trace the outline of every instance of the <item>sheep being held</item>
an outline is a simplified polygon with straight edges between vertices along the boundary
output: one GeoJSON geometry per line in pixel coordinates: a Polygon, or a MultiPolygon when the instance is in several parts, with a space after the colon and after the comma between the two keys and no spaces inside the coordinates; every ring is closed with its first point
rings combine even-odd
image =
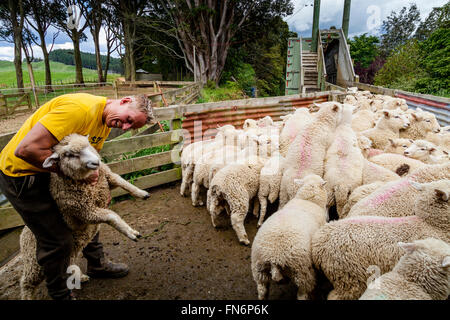
{"type": "MultiPolygon", "coordinates": [[[[72,134],[63,138],[58,144],[53,147],[53,154],[46,159],[43,164],[44,169],[50,167],[56,163],[62,174],[51,173],[49,188],[51,194],[55,201],[64,220],[73,233],[73,244],[71,249],[70,264],[73,264],[79,253],[93,238],[99,230],[100,222],[108,224],[134,241],[140,236],[139,232],[130,227],[118,214],[108,208],[111,197],[109,188],[120,187],[136,197],[145,199],[149,197],[149,193],[136,187],[111,171],[109,167],[103,163],[97,151],[91,146],[87,137],[76,134],[72,134]],[[86,178],[91,175],[98,170],[98,182],[94,185],[85,182],[86,178]]],[[[22,299],[33,299],[38,285],[45,279],[36,259],[36,238],[29,228],[25,226],[20,237],[20,250],[24,265],[20,285],[22,299]]]]}

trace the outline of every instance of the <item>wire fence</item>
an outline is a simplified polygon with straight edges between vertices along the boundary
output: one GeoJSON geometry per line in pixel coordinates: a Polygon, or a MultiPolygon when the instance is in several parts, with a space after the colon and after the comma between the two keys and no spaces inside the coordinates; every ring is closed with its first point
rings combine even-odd
{"type": "MultiPolygon", "coordinates": [[[[75,84],[53,85],[49,86],[45,85],[35,87],[33,92],[33,87],[17,88],[0,88],[0,95],[7,96],[13,94],[29,93],[31,96],[31,103],[34,108],[43,104],[59,95],[71,93],[88,93],[107,97],[114,98],[113,82],[105,82],[103,83],[93,83],[75,84]],[[36,94],[38,106],[36,104],[35,94],[36,94]]],[[[8,102],[14,103],[20,97],[10,97],[8,102]]]]}

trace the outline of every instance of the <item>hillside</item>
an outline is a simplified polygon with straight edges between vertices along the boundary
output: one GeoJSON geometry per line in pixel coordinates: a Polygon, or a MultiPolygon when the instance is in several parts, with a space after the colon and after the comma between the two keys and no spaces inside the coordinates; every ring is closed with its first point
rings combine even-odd
{"type": "MultiPolygon", "coordinates": [[[[50,65],[53,84],[58,84],[62,81],[64,83],[70,83],[75,81],[75,66],[65,64],[58,62],[50,61],[50,65]]],[[[16,75],[13,62],[2,60],[0,60],[0,87],[16,87],[16,75]]],[[[34,72],[35,80],[37,85],[45,85],[45,66],[43,61],[32,63],[34,72]]],[[[97,74],[95,70],[83,68],[83,77],[86,82],[97,82],[97,74]]],[[[24,63],[22,67],[24,78],[25,87],[30,86],[30,82],[26,64],[24,63]]],[[[120,76],[120,74],[108,74],[108,78],[107,81],[109,82],[120,76]]]]}
{"type": "MultiPolygon", "coordinates": [[[[49,60],[63,63],[67,65],[74,65],[74,56],[73,49],[57,49],[50,52],[49,56],[49,60]]],[[[96,70],[97,66],[96,58],[95,54],[85,52],[81,52],[82,67],[96,70]]],[[[123,68],[121,60],[117,58],[111,57],[110,58],[108,70],[115,73],[123,73],[123,68]]],[[[102,68],[105,68],[107,58],[104,54],[100,56],[101,60],[102,68]]]]}

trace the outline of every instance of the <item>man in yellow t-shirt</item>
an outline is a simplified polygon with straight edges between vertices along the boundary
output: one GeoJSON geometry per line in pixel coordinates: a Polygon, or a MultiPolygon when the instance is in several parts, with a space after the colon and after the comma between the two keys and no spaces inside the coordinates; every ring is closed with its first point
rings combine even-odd
{"type": "MultiPolygon", "coordinates": [[[[47,283],[48,294],[54,299],[72,299],[73,296],[66,283],[70,249],[73,241],[71,230],[65,224],[49,191],[50,172],[58,172],[57,164],[44,170],[41,164],[53,153],[52,148],[65,136],[74,133],[88,135],[92,146],[100,151],[112,128],[120,128],[124,130],[140,128],[147,123],[155,122],[150,100],[144,95],[131,96],[118,99],[113,99],[81,93],[58,96],[43,105],[27,119],[20,129],[0,153],[0,188],[35,236],[37,241],[37,261],[42,267],[47,283]]],[[[88,261],[88,275],[92,277],[122,277],[128,273],[128,265],[117,263],[113,263],[105,259],[98,233],[93,240],[82,252],[88,261]]],[[[96,184],[98,178],[98,172],[87,178],[86,183],[96,184]]]]}

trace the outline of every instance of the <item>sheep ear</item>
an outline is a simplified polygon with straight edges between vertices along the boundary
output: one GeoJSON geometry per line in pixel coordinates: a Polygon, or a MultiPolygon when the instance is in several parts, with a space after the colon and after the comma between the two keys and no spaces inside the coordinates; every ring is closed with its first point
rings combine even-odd
{"type": "Polygon", "coordinates": [[[446,256],[443,260],[442,263],[442,267],[444,267],[445,268],[450,266],[450,256],[446,256]]]}
{"type": "Polygon", "coordinates": [[[410,139],[408,140],[412,143],[414,143],[414,140],[410,139]]]}
{"type": "Polygon", "coordinates": [[[387,118],[391,117],[390,116],[390,112],[388,111],[383,111],[384,116],[387,118]]]}
{"type": "Polygon", "coordinates": [[[420,191],[424,189],[423,188],[421,184],[414,181],[411,181],[411,186],[415,188],[415,189],[420,191]]]}
{"type": "Polygon", "coordinates": [[[412,243],[398,242],[398,246],[402,248],[406,253],[410,253],[414,252],[417,248],[417,245],[414,243],[412,243]]]}
{"type": "Polygon", "coordinates": [[[338,112],[340,110],[340,106],[336,104],[335,104],[332,109],[333,112],[338,112]]]}
{"type": "Polygon", "coordinates": [[[430,154],[434,152],[435,150],[436,152],[436,148],[433,147],[429,149],[429,152],[430,154]]]}
{"type": "Polygon", "coordinates": [[[392,141],[394,140],[390,138],[388,139],[392,146],[396,146],[394,141],[392,141]]]}
{"type": "Polygon", "coordinates": [[[47,168],[52,167],[55,162],[59,159],[59,155],[57,153],[53,153],[52,155],[46,158],[42,165],[43,168],[47,168]]]}
{"type": "Polygon", "coordinates": [[[322,188],[323,187],[327,184],[327,181],[323,181],[321,184],[322,188]]]}
{"type": "Polygon", "coordinates": [[[435,191],[437,198],[444,201],[448,201],[449,199],[449,195],[445,191],[438,189],[433,190],[435,191]]]}

